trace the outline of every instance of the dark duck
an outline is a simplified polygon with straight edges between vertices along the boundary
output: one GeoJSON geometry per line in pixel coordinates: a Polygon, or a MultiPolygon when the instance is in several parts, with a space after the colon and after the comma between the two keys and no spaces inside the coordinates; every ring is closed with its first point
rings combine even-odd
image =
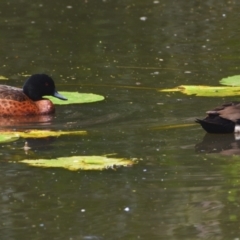
{"type": "Polygon", "coordinates": [[[57,92],[55,86],[54,82],[52,78],[45,74],[34,74],[24,82],[23,89],[5,85],[0,85],[0,116],[13,116],[11,117],[17,116],[38,115],[42,115],[54,113],[55,109],[53,104],[50,100],[42,97],[49,95],[63,100],[67,100],[66,98],[57,92]]]}
{"type": "Polygon", "coordinates": [[[203,119],[196,119],[196,122],[200,124],[205,131],[209,133],[220,133],[218,134],[227,133],[240,133],[240,102],[229,102],[231,103],[226,103],[209,111],[206,112],[207,116],[203,119]]]}

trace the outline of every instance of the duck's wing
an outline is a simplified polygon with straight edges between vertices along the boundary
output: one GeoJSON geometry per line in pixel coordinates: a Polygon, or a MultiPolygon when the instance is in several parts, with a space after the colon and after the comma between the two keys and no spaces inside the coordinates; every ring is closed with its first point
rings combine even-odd
{"type": "Polygon", "coordinates": [[[22,89],[5,85],[0,85],[0,100],[11,100],[20,102],[25,101],[30,99],[23,93],[22,89]]]}
{"type": "Polygon", "coordinates": [[[226,103],[221,106],[215,108],[215,109],[208,111],[207,110],[208,117],[213,117],[218,116],[224,119],[227,119],[234,122],[240,122],[240,102],[229,102],[231,103],[226,103]]]}

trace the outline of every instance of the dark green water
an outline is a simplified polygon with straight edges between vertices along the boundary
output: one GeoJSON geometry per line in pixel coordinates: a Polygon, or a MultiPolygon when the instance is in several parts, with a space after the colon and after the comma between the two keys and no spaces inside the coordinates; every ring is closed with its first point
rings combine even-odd
{"type": "Polygon", "coordinates": [[[30,158],[49,158],[80,155],[102,155],[116,153],[118,157],[135,158],[140,159],[139,163],[129,168],[120,168],[116,170],[92,171],[78,171],[74,172],[63,169],[48,169],[36,168],[10,161],[18,161],[29,157],[22,149],[25,139],[10,143],[1,144],[0,179],[0,238],[5,240],[40,239],[67,239],[71,240],[126,239],[190,239],[239,239],[239,193],[240,172],[239,158],[231,156],[238,153],[238,142],[231,136],[212,136],[204,138],[205,132],[197,125],[181,127],[176,125],[192,124],[196,117],[203,117],[205,111],[229,99],[188,96],[178,93],[160,93],[157,89],[170,88],[183,84],[200,85],[219,85],[220,78],[240,74],[239,12],[240,8],[238,1],[163,1],[142,0],[66,1],[17,1],[13,0],[0,2],[0,75],[10,78],[4,84],[21,86],[25,78],[21,75],[44,72],[53,76],[59,91],[69,91],[90,92],[103,95],[107,98],[104,102],[78,105],[58,106],[55,116],[49,124],[32,123],[13,126],[15,128],[63,130],[87,130],[88,136],[66,136],[30,141],[31,151],[30,158]],[[173,128],[159,128],[162,126],[176,126],[173,128]]]}

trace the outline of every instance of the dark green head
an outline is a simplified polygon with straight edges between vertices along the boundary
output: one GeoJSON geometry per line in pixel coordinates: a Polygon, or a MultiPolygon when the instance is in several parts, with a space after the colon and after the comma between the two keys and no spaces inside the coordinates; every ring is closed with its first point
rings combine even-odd
{"type": "Polygon", "coordinates": [[[26,81],[23,86],[23,91],[31,100],[36,101],[41,100],[43,96],[44,96],[48,95],[53,96],[62,100],[67,100],[67,98],[66,98],[57,92],[55,86],[54,82],[52,78],[45,74],[35,74],[26,80],[26,81]]]}

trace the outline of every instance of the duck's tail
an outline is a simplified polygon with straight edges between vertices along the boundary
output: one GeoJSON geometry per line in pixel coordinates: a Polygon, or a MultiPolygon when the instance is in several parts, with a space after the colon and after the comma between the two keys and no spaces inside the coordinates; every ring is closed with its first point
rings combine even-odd
{"type": "Polygon", "coordinates": [[[221,134],[226,133],[233,133],[235,129],[235,123],[229,120],[221,118],[222,117],[215,118],[213,119],[209,117],[206,118],[201,120],[202,119],[196,119],[195,122],[200,124],[205,131],[209,133],[217,133],[221,134]]]}

